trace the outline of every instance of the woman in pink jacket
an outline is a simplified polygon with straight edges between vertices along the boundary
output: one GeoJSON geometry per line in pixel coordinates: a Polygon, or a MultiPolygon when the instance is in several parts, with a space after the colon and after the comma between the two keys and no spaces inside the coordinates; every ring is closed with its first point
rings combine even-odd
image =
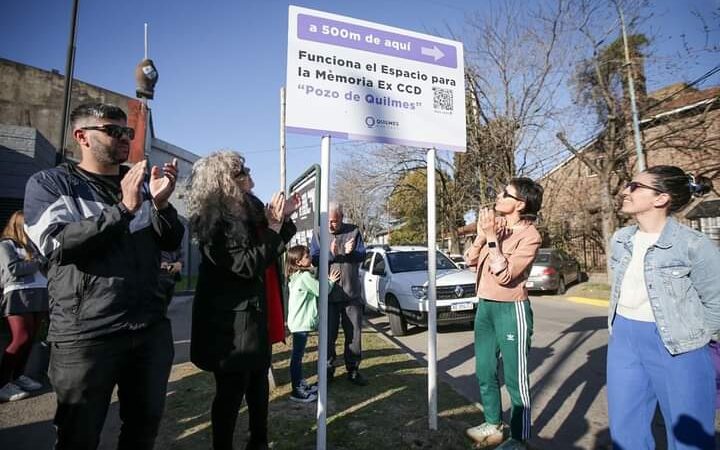
{"type": "Polygon", "coordinates": [[[530,436],[530,390],[527,360],[533,326],[532,311],[525,284],[541,242],[541,237],[534,224],[542,204],[543,188],[528,178],[515,178],[498,194],[493,211],[485,208],[479,212],[476,238],[465,254],[468,265],[477,267],[477,291],[479,299],[475,321],[475,347],[476,371],[486,422],[466,430],[466,434],[481,447],[500,444],[504,438],[500,390],[497,374],[498,356],[502,354],[505,384],[510,395],[512,405],[510,416],[510,438],[499,446],[498,450],[523,449],[530,436]]]}

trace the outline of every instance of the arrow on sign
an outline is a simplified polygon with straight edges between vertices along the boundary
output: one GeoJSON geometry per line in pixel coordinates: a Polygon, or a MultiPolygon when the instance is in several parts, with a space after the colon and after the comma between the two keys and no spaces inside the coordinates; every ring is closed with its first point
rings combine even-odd
{"type": "Polygon", "coordinates": [[[430,56],[434,58],[434,61],[437,61],[446,55],[436,46],[434,44],[432,48],[422,47],[421,50],[421,54],[423,55],[430,56]]]}

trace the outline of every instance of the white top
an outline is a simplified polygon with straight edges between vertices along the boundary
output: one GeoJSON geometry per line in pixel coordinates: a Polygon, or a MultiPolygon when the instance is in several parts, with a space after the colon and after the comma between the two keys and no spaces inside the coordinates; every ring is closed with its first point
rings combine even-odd
{"type": "Polygon", "coordinates": [[[655,322],[655,317],[650,304],[645,281],[644,270],[644,264],[645,256],[649,247],[655,243],[659,237],[661,233],[648,233],[637,230],[633,238],[633,248],[632,257],[624,276],[620,292],[619,302],[617,308],[617,314],[629,319],[646,322],[655,322]]]}

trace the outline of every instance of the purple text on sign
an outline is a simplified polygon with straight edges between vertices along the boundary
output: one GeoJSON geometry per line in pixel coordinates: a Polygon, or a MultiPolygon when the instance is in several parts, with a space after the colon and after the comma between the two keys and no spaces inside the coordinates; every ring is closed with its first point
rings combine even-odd
{"type": "Polygon", "coordinates": [[[391,32],[384,31],[349,23],[303,14],[298,14],[298,38],[306,40],[377,53],[452,68],[457,68],[457,52],[454,46],[391,32]]]}

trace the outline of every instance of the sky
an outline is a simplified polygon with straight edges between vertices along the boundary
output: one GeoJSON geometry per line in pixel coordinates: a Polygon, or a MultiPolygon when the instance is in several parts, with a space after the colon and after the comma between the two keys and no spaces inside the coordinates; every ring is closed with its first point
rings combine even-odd
{"type": "MultiPolygon", "coordinates": [[[[134,68],[143,57],[143,23],[149,23],[149,53],[160,74],[152,107],[156,137],[202,156],[219,149],[234,149],[244,154],[255,178],[257,195],[267,200],[279,187],[280,88],[285,84],[287,39],[288,5],[292,4],[410,30],[447,37],[449,28],[462,41],[466,14],[484,11],[493,0],[318,0],[314,1],[246,0],[126,0],[115,2],[80,0],[75,75],[76,79],[130,96],[135,94],[134,68]]],[[[55,69],[64,74],[72,0],[0,0],[0,57],[48,70],[55,69]]],[[[658,58],[675,59],[682,50],[681,35],[685,34],[692,44],[702,45],[701,25],[691,11],[697,11],[709,16],[712,11],[720,11],[720,0],[658,0],[652,2],[651,16],[645,25],[657,38],[658,58]]],[[[319,138],[287,134],[288,183],[320,159],[319,138]]],[[[701,58],[674,75],[686,80],[693,80],[718,62],[701,58]]],[[[651,90],[672,81],[649,71],[648,84],[651,90]]],[[[333,162],[337,163],[350,146],[336,140],[333,147],[333,162]]],[[[720,84],[718,76],[708,81],[710,85],[720,84]]]]}

